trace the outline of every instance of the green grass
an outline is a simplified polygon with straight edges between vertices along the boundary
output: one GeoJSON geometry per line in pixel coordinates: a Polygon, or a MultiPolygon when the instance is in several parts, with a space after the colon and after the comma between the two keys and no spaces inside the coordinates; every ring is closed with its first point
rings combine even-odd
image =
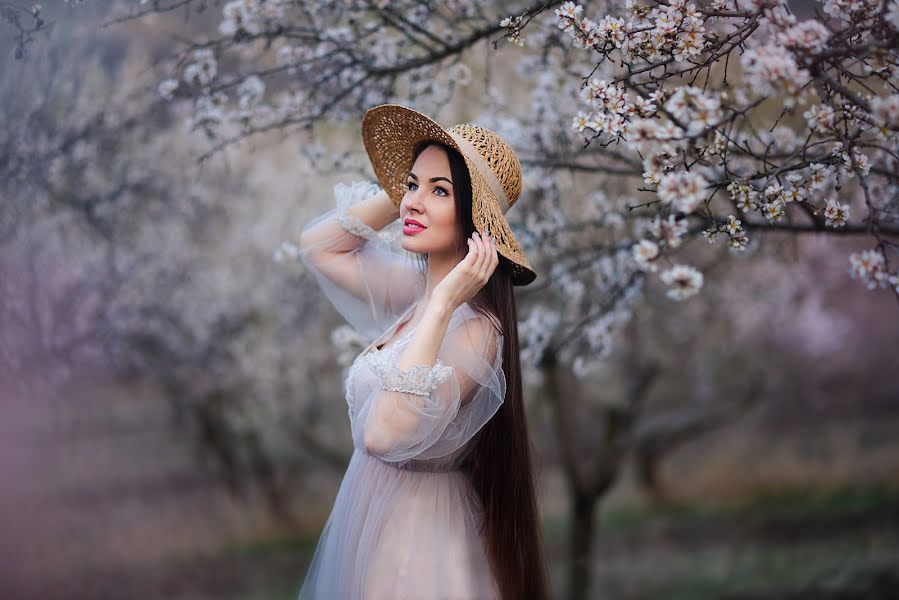
{"type": "Polygon", "coordinates": [[[319,538],[319,534],[314,535],[290,536],[274,539],[263,539],[247,541],[231,544],[222,549],[221,556],[231,558],[262,558],[273,555],[290,554],[298,554],[307,556],[311,559],[319,538]]]}
{"type": "Polygon", "coordinates": [[[870,512],[880,512],[899,506],[899,489],[882,485],[862,486],[848,486],[824,490],[818,489],[762,490],[740,502],[732,504],[696,503],[679,505],[658,509],[646,506],[622,506],[600,511],[598,526],[607,533],[626,533],[644,526],[649,522],[662,519],[673,524],[689,525],[693,523],[702,523],[751,517],[756,518],[799,519],[822,518],[870,512]]]}
{"type": "Polygon", "coordinates": [[[804,544],[782,547],[766,544],[755,544],[710,547],[673,557],[651,552],[620,567],[598,568],[594,574],[598,598],[664,598],[668,600],[699,600],[731,596],[767,598],[781,598],[788,594],[814,590],[859,588],[863,591],[867,579],[886,569],[899,574],[899,557],[893,536],[891,546],[874,547],[864,540],[804,544]]]}
{"type": "MultiPolygon", "coordinates": [[[[755,519],[804,520],[862,514],[868,512],[884,512],[899,506],[899,489],[881,485],[862,486],[850,486],[828,489],[759,490],[756,494],[738,503],[729,504],[695,503],[676,505],[660,508],[638,505],[601,508],[597,512],[596,533],[599,537],[628,535],[637,532],[651,523],[663,522],[677,527],[711,526],[716,523],[751,518],[755,519]]],[[[545,540],[551,544],[564,544],[567,538],[568,524],[568,515],[548,515],[542,521],[545,540]]]]}
{"type": "MultiPolygon", "coordinates": [[[[832,588],[845,589],[854,586],[863,591],[872,587],[874,574],[885,571],[899,577],[899,529],[894,515],[899,513],[899,490],[882,485],[829,489],[764,490],[736,504],[695,503],[656,510],[639,506],[620,506],[607,509],[598,517],[593,562],[594,597],[619,600],[636,599],[696,600],[718,598],[783,598],[789,593],[832,588]]],[[[544,519],[544,534],[555,563],[552,570],[564,578],[567,519],[561,517],[544,519]]]]}

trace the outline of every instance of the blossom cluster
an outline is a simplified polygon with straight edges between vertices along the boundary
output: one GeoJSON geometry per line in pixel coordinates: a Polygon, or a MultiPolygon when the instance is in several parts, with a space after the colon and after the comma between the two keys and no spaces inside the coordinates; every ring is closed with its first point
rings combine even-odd
{"type": "Polygon", "coordinates": [[[884,257],[881,252],[869,249],[850,255],[850,275],[864,283],[868,289],[892,287],[895,291],[899,293],[899,275],[887,271],[884,257]]]}
{"type": "Polygon", "coordinates": [[[773,94],[782,91],[795,95],[810,81],[811,77],[809,71],[799,66],[793,54],[788,48],[782,46],[767,45],[749,49],[742,54],[741,63],[746,77],[758,94],[773,94]]]}
{"type": "Polygon", "coordinates": [[[291,2],[287,0],[232,0],[224,5],[222,9],[223,18],[218,27],[219,33],[225,36],[234,36],[239,34],[257,35],[274,29],[285,16],[285,10],[291,2]]]}
{"type": "Polygon", "coordinates": [[[629,21],[611,16],[606,16],[596,22],[582,16],[583,7],[572,2],[566,2],[554,12],[558,19],[558,27],[570,36],[574,47],[601,50],[615,49],[621,52],[626,60],[641,60],[652,61],[671,54],[677,62],[687,62],[701,53],[706,46],[704,18],[697,10],[695,5],[684,0],[676,0],[649,8],[640,6],[635,0],[627,0],[626,7],[634,18],[629,21]]]}
{"type": "Polygon", "coordinates": [[[670,298],[676,300],[682,300],[690,297],[698,293],[703,284],[704,278],[701,272],[689,265],[677,264],[661,273],[660,277],[662,281],[671,287],[665,294],[670,298]]]}
{"type": "MultiPolygon", "coordinates": [[[[853,201],[838,195],[850,179],[870,176],[875,165],[899,156],[899,80],[899,55],[874,37],[895,35],[899,18],[899,2],[891,0],[883,12],[877,0],[825,0],[823,9],[834,20],[825,23],[815,18],[797,19],[781,0],[716,1],[702,9],[686,1],[644,5],[628,0],[625,19],[611,14],[594,20],[587,17],[582,6],[568,1],[554,11],[555,24],[575,46],[598,54],[597,71],[580,89],[580,98],[591,110],[580,110],[572,122],[573,130],[588,137],[588,144],[604,134],[603,145],[622,144],[640,157],[643,181],[658,197],[657,214],[647,236],[632,245],[632,259],[639,270],[654,272],[668,250],[678,247],[689,217],[705,219],[705,228],[697,228],[711,244],[722,237],[731,250],[744,251],[749,245],[749,228],[782,227],[796,205],[796,214],[813,220],[816,229],[849,230],[853,201]],[[784,111],[769,129],[759,130],[750,121],[753,109],[773,97],[784,111]],[[711,64],[739,58],[741,82],[716,84],[711,64]],[[711,203],[717,189],[726,189],[727,213],[711,203]],[[796,111],[808,129],[795,120],[780,119],[796,111]],[[843,79],[862,82],[856,89],[843,79]],[[868,42],[875,44],[870,52],[861,46],[868,42]],[[867,76],[875,80],[869,85],[862,83],[867,76]],[[701,214],[696,210],[708,199],[701,214]]],[[[891,271],[885,252],[897,246],[882,241],[878,247],[887,279],[891,271]]],[[[878,171],[896,174],[899,164],[889,164],[878,171]]],[[[888,202],[896,193],[895,183],[881,198],[888,202]]],[[[878,270],[853,266],[853,276],[878,270]]],[[[872,265],[870,257],[858,264],[872,265]]]]}
{"type": "Polygon", "coordinates": [[[748,236],[742,225],[742,221],[735,216],[731,214],[724,223],[716,223],[702,232],[706,240],[710,243],[714,243],[716,238],[721,235],[726,235],[728,239],[727,242],[728,247],[738,251],[744,251],[747,247],[749,240],[748,236]]]}
{"type": "MultiPolygon", "coordinates": [[[[198,48],[191,53],[191,60],[183,69],[181,79],[167,79],[160,82],[156,91],[166,100],[172,100],[184,86],[201,90],[194,100],[194,112],[188,123],[188,129],[215,127],[227,122],[239,123],[245,127],[275,117],[270,108],[262,104],[266,89],[265,83],[258,75],[252,74],[245,77],[234,87],[235,92],[236,108],[229,108],[230,97],[222,90],[211,91],[218,74],[218,62],[212,48],[198,48]]],[[[289,108],[290,95],[286,95],[282,108],[289,108]]]]}
{"type": "Polygon", "coordinates": [[[672,205],[675,210],[685,213],[692,213],[704,199],[707,182],[701,174],[694,172],[678,171],[664,174],[660,179],[657,192],[662,203],[666,205],[672,205]]]}
{"type": "Polygon", "coordinates": [[[507,17],[501,20],[500,26],[507,29],[506,37],[510,42],[522,47],[525,45],[521,37],[522,16],[507,17]]]}
{"type": "Polygon", "coordinates": [[[580,132],[587,128],[591,129],[598,134],[607,133],[612,136],[620,136],[626,134],[628,118],[635,112],[635,106],[628,102],[622,87],[593,78],[586,86],[581,89],[581,98],[595,110],[590,113],[580,112],[573,122],[573,127],[580,132]]]}

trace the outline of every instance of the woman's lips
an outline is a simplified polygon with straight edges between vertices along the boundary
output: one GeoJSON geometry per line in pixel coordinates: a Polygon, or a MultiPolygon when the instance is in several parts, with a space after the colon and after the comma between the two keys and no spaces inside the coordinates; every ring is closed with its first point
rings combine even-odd
{"type": "Polygon", "coordinates": [[[404,222],[403,233],[406,235],[414,235],[422,231],[427,228],[419,223],[415,219],[407,218],[404,222]]]}
{"type": "Polygon", "coordinates": [[[414,235],[426,229],[425,227],[420,226],[409,223],[403,226],[403,233],[406,235],[414,235]]]}

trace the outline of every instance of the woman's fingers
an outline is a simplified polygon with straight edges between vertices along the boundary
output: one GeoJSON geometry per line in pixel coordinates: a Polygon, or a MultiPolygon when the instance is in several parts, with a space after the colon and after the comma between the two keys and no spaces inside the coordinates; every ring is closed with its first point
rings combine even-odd
{"type": "Polygon", "coordinates": [[[486,265],[489,264],[490,257],[489,255],[491,251],[489,239],[484,232],[478,234],[480,244],[482,251],[480,255],[476,273],[477,273],[478,277],[483,278],[486,265]]]}
{"type": "Polygon", "coordinates": [[[490,254],[490,264],[488,274],[492,275],[499,263],[498,252],[496,248],[496,243],[495,238],[491,237],[491,247],[492,251],[490,254]]]}
{"type": "Polygon", "coordinates": [[[485,233],[482,238],[484,249],[483,261],[481,262],[479,271],[478,273],[480,278],[485,281],[490,275],[490,268],[495,252],[495,247],[492,239],[485,233]]]}
{"type": "Polygon", "coordinates": [[[473,273],[480,281],[485,282],[492,274],[498,265],[499,261],[494,239],[485,232],[479,232],[475,231],[467,241],[470,251],[465,260],[470,261],[470,265],[473,273]]]}
{"type": "Polygon", "coordinates": [[[473,232],[470,239],[470,244],[473,251],[473,259],[471,265],[474,272],[477,272],[478,266],[483,253],[483,248],[479,238],[477,232],[473,232]]]}
{"type": "Polygon", "coordinates": [[[496,243],[495,238],[491,237],[491,246],[490,259],[488,267],[488,278],[492,275],[499,263],[498,254],[496,247],[496,243]]]}
{"type": "Polygon", "coordinates": [[[481,253],[479,248],[473,236],[468,239],[469,253],[464,260],[468,261],[469,265],[473,268],[476,266],[478,257],[481,253]]]}

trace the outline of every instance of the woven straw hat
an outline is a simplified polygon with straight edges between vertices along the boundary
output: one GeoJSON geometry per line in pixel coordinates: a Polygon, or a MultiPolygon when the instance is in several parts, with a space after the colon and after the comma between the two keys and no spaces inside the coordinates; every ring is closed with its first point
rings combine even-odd
{"type": "Polygon", "coordinates": [[[395,205],[399,206],[405,193],[407,176],[413,165],[413,152],[416,145],[423,140],[436,140],[456,149],[463,156],[469,172],[472,186],[472,221],[479,232],[487,228],[496,241],[497,253],[512,263],[512,284],[522,286],[532,282],[536,276],[503,214],[517,202],[522,187],[521,166],[513,150],[494,132],[474,124],[458,124],[447,130],[422,113],[398,104],[383,104],[369,109],[364,116],[362,126],[363,141],[378,180],[395,205]]]}

